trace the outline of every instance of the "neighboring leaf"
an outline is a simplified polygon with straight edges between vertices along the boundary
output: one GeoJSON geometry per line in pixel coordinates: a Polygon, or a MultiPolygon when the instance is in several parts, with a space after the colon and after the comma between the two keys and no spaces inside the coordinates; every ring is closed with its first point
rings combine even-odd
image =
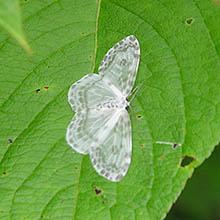
{"type": "Polygon", "coordinates": [[[33,46],[35,56],[30,61],[17,45],[13,45],[4,34],[0,34],[0,122],[0,148],[0,196],[0,218],[5,219],[106,219],[163,219],[173,203],[177,198],[195,168],[209,156],[220,139],[220,51],[219,36],[220,9],[208,1],[200,0],[193,1],[177,0],[160,1],[108,0],[99,1],[83,0],[73,0],[54,1],[30,1],[22,7],[25,28],[33,46]],[[132,104],[138,121],[132,120],[133,152],[131,166],[125,178],[120,183],[112,183],[99,176],[93,168],[88,156],[81,155],[73,151],[65,141],[66,128],[74,114],[67,102],[67,93],[70,85],[88,73],[96,72],[104,55],[117,41],[133,33],[138,39],[141,47],[141,60],[136,85],[143,84],[132,104]],[[189,165],[181,167],[181,162],[184,156],[189,156],[195,159],[189,165]],[[156,141],[183,143],[174,150],[171,145],[155,144],[156,141]]]}
{"type": "Polygon", "coordinates": [[[0,1],[0,24],[12,37],[16,39],[21,46],[29,53],[31,53],[31,49],[28,44],[26,40],[25,35],[23,30],[21,14],[19,2],[19,0],[4,0],[0,1]]]}

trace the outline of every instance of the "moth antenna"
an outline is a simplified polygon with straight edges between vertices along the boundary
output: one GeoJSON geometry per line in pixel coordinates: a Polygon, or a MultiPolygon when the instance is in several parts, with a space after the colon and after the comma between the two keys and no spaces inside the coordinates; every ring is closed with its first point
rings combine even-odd
{"type": "Polygon", "coordinates": [[[142,87],[143,83],[141,84],[134,89],[129,95],[130,96],[132,96],[129,102],[129,105],[128,106],[131,111],[132,115],[133,119],[134,117],[134,119],[136,123],[136,118],[133,108],[132,109],[131,103],[135,97],[140,88],[142,87]]]}
{"type": "Polygon", "coordinates": [[[133,119],[134,117],[135,124],[137,120],[136,119],[134,111],[131,105],[130,106],[130,101],[128,106],[131,111],[132,117],[133,119]]]}
{"type": "Polygon", "coordinates": [[[131,96],[132,94],[132,96],[129,102],[130,104],[132,102],[140,88],[142,87],[143,83],[141,84],[134,89],[129,96],[131,96]]]}

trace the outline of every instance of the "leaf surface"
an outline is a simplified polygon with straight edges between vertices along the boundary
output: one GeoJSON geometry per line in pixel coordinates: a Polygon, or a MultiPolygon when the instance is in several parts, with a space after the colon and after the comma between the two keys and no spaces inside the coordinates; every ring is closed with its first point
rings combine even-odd
{"type": "Polygon", "coordinates": [[[64,0],[62,1],[30,1],[22,4],[25,29],[30,39],[34,54],[33,58],[28,58],[19,46],[13,44],[6,34],[0,34],[0,122],[0,196],[0,219],[103,219],[148,219],[163,219],[184,187],[188,178],[192,175],[194,168],[200,164],[210,155],[220,138],[220,116],[219,112],[220,88],[220,53],[219,37],[220,9],[209,1],[200,0],[160,1],[106,0],[100,1],[92,0],[64,0]],[[112,183],[99,176],[92,167],[89,157],[74,152],[65,141],[66,128],[74,114],[67,102],[67,93],[70,85],[89,73],[96,72],[105,53],[118,41],[131,34],[135,35],[139,40],[141,49],[141,60],[136,85],[143,84],[132,104],[137,120],[132,119],[133,154],[131,166],[125,178],[120,183],[112,183]],[[182,159],[186,154],[195,159],[188,165],[181,167],[182,159]],[[183,144],[175,149],[169,144],[156,144],[157,141],[178,143],[183,144]]]}

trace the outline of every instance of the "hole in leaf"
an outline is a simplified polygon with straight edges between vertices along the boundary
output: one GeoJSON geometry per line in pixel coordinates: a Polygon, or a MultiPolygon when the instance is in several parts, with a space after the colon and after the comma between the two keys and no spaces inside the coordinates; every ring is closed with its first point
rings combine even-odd
{"type": "Polygon", "coordinates": [[[8,140],[10,144],[14,142],[13,141],[12,139],[8,139],[8,140]]]}
{"type": "Polygon", "coordinates": [[[96,195],[100,195],[102,191],[100,190],[102,189],[98,189],[95,185],[94,190],[96,194],[96,195]]]}
{"type": "Polygon", "coordinates": [[[194,20],[193,18],[187,18],[185,22],[186,22],[186,24],[190,25],[191,24],[195,21],[194,20]]]}
{"type": "Polygon", "coordinates": [[[187,166],[192,163],[195,159],[194,157],[187,155],[186,155],[182,157],[181,160],[181,167],[183,167],[187,166]]]}
{"type": "Polygon", "coordinates": [[[139,119],[143,118],[143,116],[141,115],[137,115],[136,118],[139,119]]]}
{"type": "Polygon", "coordinates": [[[39,93],[40,91],[40,89],[36,89],[36,93],[39,93]]]}

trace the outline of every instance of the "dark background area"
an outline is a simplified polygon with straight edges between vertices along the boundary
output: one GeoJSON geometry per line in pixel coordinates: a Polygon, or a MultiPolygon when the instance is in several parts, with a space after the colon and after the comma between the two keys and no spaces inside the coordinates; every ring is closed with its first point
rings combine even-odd
{"type": "Polygon", "coordinates": [[[202,165],[195,169],[193,176],[188,180],[184,189],[182,193],[176,202],[173,206],[165,219],[166,220],[220,220],[220,145],[218,145],[212,154],[202,165]]]}

